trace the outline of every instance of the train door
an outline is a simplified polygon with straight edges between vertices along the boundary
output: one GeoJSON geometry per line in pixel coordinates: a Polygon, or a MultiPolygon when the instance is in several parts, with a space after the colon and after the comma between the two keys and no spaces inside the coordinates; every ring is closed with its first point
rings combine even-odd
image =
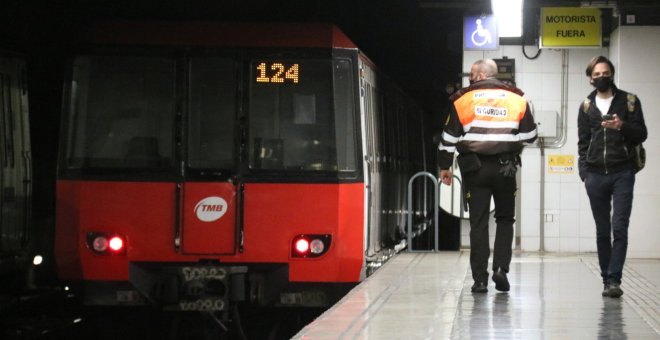
{"type": "Polygon", "coordinates": [[[0,222],[0,255],[14,254],[23,250],[27,245],[30,217],[31,197],[30,146],[27,101],[27,87],[24,61],[16,58],[0,56],[0,163],[2,167],[0,171],[0,209],[1,213],[0,222]]]}
{"type": "Polygon", "coordinates": [[[380,224],[380,191],[381,186],[379,169],[378,146],[379,139],[378,133],[379,129],[377,115],[377,90],[375,87],[375,73],[371,67],[363,61],[360,61],[361,110],[364,162],[365,202],[365,254],[368,256],[374,256],[378,252],[380,247],[378,227],[380,224]]]}
{"type": "Polygon", "coordinates": [[[238,69],[236,58],[229,56],[191,56],[188,61],[187,93],[188,99],[187,120],[185,126],[186,153],[187,165],[185,180],[181,185],[183,206],[181,213],[183,252],[187,254],[232,254],[236,252],[238,231],[237,206],[237,191],[240,187],[238,177],[238,151],[239,143],[237,122],[238,94],[238,69]]]}

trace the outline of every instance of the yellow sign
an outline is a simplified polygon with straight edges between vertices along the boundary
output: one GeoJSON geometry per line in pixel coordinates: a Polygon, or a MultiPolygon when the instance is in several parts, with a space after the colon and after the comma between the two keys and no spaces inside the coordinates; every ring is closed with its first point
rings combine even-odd
{"type": "Polygon", "coordinates": [[[575,159],[574,155],[548,155],[548,172],[551,173],[566,174],[570,174],[574,173],[575,165],[575,159]]]}
{"type": "Polygon", "coordinates": [[[541,9],[541,47],[546,48],[569,47],[600,47],[602,44],[602,21],[600,9],[596,8],[551,7],[545,7],[541,9]]]}

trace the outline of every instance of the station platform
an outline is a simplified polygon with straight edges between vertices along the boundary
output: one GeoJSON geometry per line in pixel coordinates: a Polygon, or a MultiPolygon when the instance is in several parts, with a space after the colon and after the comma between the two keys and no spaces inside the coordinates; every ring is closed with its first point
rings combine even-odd
{"type": "Polygon", "coordinates": [[[602,286],[596,254],[566,255],[562,254],[514,253],[508,276],[512,289],[506,293],[495,290],[494,283],[490,280],[487,293],[471,293],[472,280],[469,262],[469,251],[450,252],[400,253],[351,291],[339,302],[295,335],[294,339],[617,339],[660,339],[660,259],[628,259],[625,265],[622,286],[624,294],[621,298],[601,297],[602,286]]]}

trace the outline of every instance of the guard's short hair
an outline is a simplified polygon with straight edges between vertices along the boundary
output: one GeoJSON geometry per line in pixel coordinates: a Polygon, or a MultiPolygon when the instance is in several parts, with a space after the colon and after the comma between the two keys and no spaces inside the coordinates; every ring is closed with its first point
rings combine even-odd
{"type": "Polygon", "coordinates": [[[603,56],[598,56],[593,58],[592,58],[590,62],[588,64],[585,72],[587,76],[587,77],[591,77],[592,72],[596,65],[600,63],[607,63],[611,71],[611,75],[614,76],[615,70],[615,68],[612,62],[607,58],[603,56]]]}
{"type": "Polygon", "coordinates": [[[478,66],[479,71],[485,74],[488,78],[495,77],[498,73],[498,68],[496,62],[492,59],[483,59],[476,61],[474,64],[478,66]]]}

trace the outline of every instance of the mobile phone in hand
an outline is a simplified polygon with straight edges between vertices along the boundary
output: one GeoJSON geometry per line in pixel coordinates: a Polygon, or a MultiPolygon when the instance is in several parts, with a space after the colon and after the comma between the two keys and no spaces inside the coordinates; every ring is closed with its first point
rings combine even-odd
{"type": "Polygon", "coordinates": [[[614,118],[615,117],[611,114],[606,114],[602,116],[602,119],[605,120],[613,120],[614,118]]]}

